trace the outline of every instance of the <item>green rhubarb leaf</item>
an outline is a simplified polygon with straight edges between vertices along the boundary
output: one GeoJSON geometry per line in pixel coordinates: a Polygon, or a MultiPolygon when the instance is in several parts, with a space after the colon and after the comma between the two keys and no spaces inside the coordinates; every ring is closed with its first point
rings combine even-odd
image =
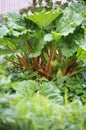
{"type": "Polygon", "coordinates": [[[36,57],[40,55],[42,50],[44,47],[46,43],[42,37],[36,44],[34,44],[33,52],[28,56],[32,57],[36,57]]]}
{"type": "Polygon", "coordinates": [[[38,84],[37,82],[30,80],[26,81],[23,81],[17,85],[20,86],[16,89],[19,90],[16,92],[20,95],[22,96],[20,97],[30,98],[34,96],[35,94],[35,96],[42,95],[42,96],[47,98],[53,102],[63,104],[63,98],[60,94],[60,90],[56,88],[55,84],[54,84],[50,82],[43,82],[42,84],[38,84]]]}
{"type": "Polygon", "coordinates": [[[63,56],[68,57],[66,58],[73,56],[73,54],[77,51],[78,45],[76,44],[75,43],[73,39],[73,36],[75,35],[69,35],[66,37],[61,39],[61,45],[63,56]]]}
{"type": "Polygon", "coordinates": [[[77,50],[78,46],[75,44],[67,45],[66,42],[66,40],[62,48],[62,52],[65,57],[69,57],[73,56],[73,55],[77,50]]]}
{"type": "Polygon", "coordinates": [[[5,25],[0,26],[0,38],[1,38],[8,35],[10,36],[14,36],[17,37],[21,35],[28,34],[26,33],[31,32],[31,30],[27,28],[26,27],[26,23],[24,17],[16,13],[6,13],[8,14],[4,14],[3,16],[5,19],[5,25]]]}
{"type": "Polygon", "coordinates": [[[6,18],[6,23],[9,28],[15,29],[21,31],[23,31],[25,29],[25,25],[26,25],[24,21],[24,17],[16,13],[12,13],[14,12],[10,13],[6,13],[4,16],[5,20],[6,18]]]}
{"type": "Polygon", "coordinates": [[[36,24],[42,29],[42,28],[47,26],[59,16],[62,12],[61,10],[55,10],[57,11],[52,10],[48,12],[47,13],[44,9],[42,12],[36,13],[29,15],[26,16],[26,18],[30,20],[36,24]]]}
{"type": "Polygon", "coordinates": [[[56,32],[57,30],[57,32],[62,34],[62,35],[66,36],[70,33],[73,33],[77,26],[78,26],[83,22],[84,18],[82,14],[85,10],[85,8],[86,6],[80,3],[73,3],[72,5],[66,8],[63,12],[63,14],[61,18],[57,20],[56,24],[57,24],[56,32]]]}
{"type": "Polygon", "coordinates": [[[75,30],[73,34],[69,34],[67,37],[63,38],[62,43],[62,52],[64,56],[68,57],[72,56],[76,51],[77,53],[78,48],[80,47],[84,49],[85,51],[86,49],[86,44],[84,30],[79,27],[79,28],[75,30]]]}

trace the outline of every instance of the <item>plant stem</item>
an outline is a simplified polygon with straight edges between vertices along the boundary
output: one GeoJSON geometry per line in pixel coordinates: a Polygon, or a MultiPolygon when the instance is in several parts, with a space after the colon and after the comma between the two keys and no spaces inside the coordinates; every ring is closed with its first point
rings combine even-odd
{"type": "Polygon", "coordinates": [[[49,60],[47,64],[45,69],[46,73],[50,74],[51,72],[52,74],[52,68],[51,61],[53,61],[56,51],[57,47],[57,45],[56,44],[52,45],[52,48],[51,48],[49,60]]]}

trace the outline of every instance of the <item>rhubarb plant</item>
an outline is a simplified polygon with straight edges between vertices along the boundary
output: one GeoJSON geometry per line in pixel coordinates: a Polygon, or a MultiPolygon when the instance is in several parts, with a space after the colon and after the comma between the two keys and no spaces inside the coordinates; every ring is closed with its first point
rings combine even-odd
{"type": "Polygon", "coordinates": [[[5,14],[3,17],[5,18],[5,24],[1,25],[0,26],[0,44],[4,47],[0,47],[1,52],[0,55],[4,55],[4,58],[8,61],[13,64],[16,69],[20,69],[23,72],[28,71],[35,72],[42,77],[44,77],[48,79],[48,80],[52,80],[54,78],[58,79],[57,78],[61,76],[71,76],[80,72],[84,69],[80,67],[83,63],[83,59],[79,54],[80,47],[83,51],[84,57],[86,53],[86,26],[85,22],[86,16],[86,5],[85,5],[81,3],[74,3],[64,9],[57,9],[55,10],[53,9],[49,11],[44,10],[41,12],[34,12],[34,14],[27,14],[23,16],[18,14],[12,13],[5,14]]]}

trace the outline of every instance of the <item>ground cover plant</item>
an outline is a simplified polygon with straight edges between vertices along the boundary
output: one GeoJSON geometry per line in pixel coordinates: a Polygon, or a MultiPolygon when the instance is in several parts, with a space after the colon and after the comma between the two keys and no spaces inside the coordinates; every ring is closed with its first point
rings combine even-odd
{"type": "Polygon", "coordinates": [[[86,5],[83,3],[71,3],[71,5],[67,7],[54,9],[46,8],[41,11],[36,9],[35,13],[30,13],[22,15],[15,13],[8,13],[3,15],[4,22],[0,26],[0,129],[3,130],[64,130],[86,130],[86,68],[86,5]]]}

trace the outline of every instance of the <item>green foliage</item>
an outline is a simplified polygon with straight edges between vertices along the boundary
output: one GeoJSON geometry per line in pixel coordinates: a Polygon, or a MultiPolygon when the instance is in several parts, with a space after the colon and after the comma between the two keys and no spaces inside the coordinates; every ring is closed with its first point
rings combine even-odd
{"type": "MultiPolygon", "coordinates": [[[[3,25],[0,25],[0,129],[3,130],[86,130],[86,86],[85,77],[82,76],[82,72],[86,70],[86,26],[86,5],[79,3],[73,3],[68,7],[64,9],[59,9],[54,10],[46,11],[47,9],[40,12],[34,12],[34,14],[27,14],[23,16],[15,13],[10,13],[3,15],[5,22],[3,25]]],[[[46,0],[47,3],[50,2],[49,9],[53,2],[46,0]]],[[[40,7],[42,1],[39,1],[40,7]]],[[[48,9],[48,3],[47,6],[48,9]]]]}
{"type": "MultiPolygon", "coordinates": [[[[68,96],[67,94],[68,98],[68,102],[69,100],[70,102],[76,99],[80,99],[82,102],[86,104],[85,98],[83,97],[86,97],[86,90],[85,86],[86,84],[84,80],[82,75],[76,75],[75,77],[71,77],[71,78],[64,79],[66,83],[63,83],[62,81],[62,86],[60,83],[60,87],[59,87],[61,91],[61,94],[64,95],[65,93],[66,88],[68,91],[68,96]]],[[[59,84],[58,81],[57,83],[59,84]]]]}

